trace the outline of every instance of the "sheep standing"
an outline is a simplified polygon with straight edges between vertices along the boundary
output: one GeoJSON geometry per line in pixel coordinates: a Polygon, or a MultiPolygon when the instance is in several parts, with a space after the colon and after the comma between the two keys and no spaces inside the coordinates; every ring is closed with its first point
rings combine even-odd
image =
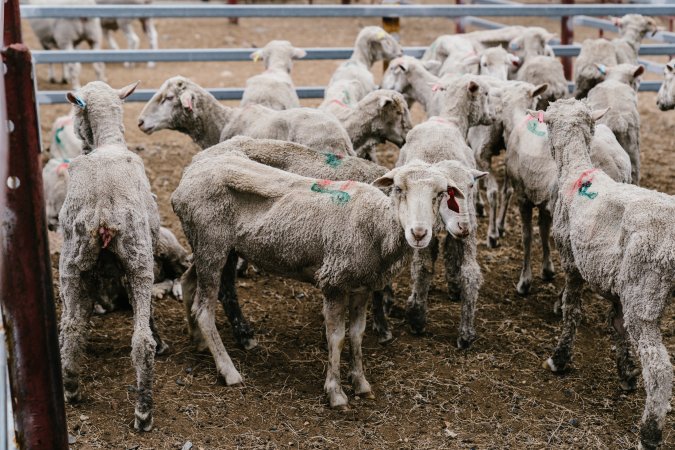
{"type": "MultiPolygon", "coordinates": [[[[87,42],[92,50],[100,50],[102,37],[101,23],[99,18],[82,18],[80,19],[31,19],[29,22],[42,47],[46,50],[54,49],[67,50],[73,50],[80,42],[87,42]]],[[[81,63],[67,63],[64,67],[61,83],[70,83],[73,89],[78,89],[80,85],[79,75],[81,70],[81,63]]],[[[60,0],[60,5],[96,5],[95,0],[60,0]]],[[[93,64],[98,80],[105,81],[105,67],[103,63],[99,62],[93,64]]],[[[27,4],[38,5],[51,5],[53,0],[29,0],[27,4]]],[[[54,64],[49,64],[49,79],[52,84],[57,82],[54,71],[54,64]]]]}
{"type": "MultiPolygon", "coordinates": [[[[119,50],[119,46],[113,36],[113,32],[121,29],[127,40],[129,49],[136,50],[140,47],[140,39],[133,29],[133,21],[136,19],[126,18],[101,19],[102,30],[111,49],[115,50],[119,50]]],[[[152,18],[139,18],[144,33],[148,36],[149,46],[152,50],[158,50],[158,34],[152,18]]],[[[95,0],[97,4],[106,5],[144,5],[151,4],[153,0],[95,0]]],[[[155,67],[155,63],[150,60],[147,64],[150,68],[155,67]]],[[[125,67],[132,67],[133,63],[124,62],[125,67]]]]}
{"type": "MultiPolygon", "coordinates": [[[[474,318],[477,299],[482,280],[481,271],[476,259],[476,233],[477,225],[472,197],[475,181],[488,173],[476,171],[473,152],[465,141],[469,126],[489,123],[494,120],[494,108],[489,104],[488,86],[481,81],[481,77],[466,75],[443,84],[438,93],[438,102],[445,105],[442,117],[433,117],[418,125],[408,134],[406,144],[402,147],[397,165],[404,167],[412,161],[422,160],[428,163],[449,162],[452,168],[451,177],[466,195],[465,199],[444,198],[440,212],[448,234],[443,245],[446,280],[448,284],[449,296],[462,302],[462,309],[457,344],[459,348],[467,348],[475,339],[474,318]]],[[[427,297],[439,244],[437,238],[433,238],[428,248],[416,250],[411,267],[412,291],[406,306],[406,317],[414,333],[421,333],[426,326],[427,297]]]]}
{"type": "Polygon", "coordinates": [[[141,159],[126,148],[122,118],[122,100],[133,92],[138,82],[116,91],[102,82],[91,82],[74,94],[69,92],[67,96],[69,102],[76,106],[75,127],[79,136],[92,152],[74,159],[68,169],[70,179],[67,193],[59,218],[64,237],[59,263],[61,297],[63,302],[60,332],[60,345],[66,401],[78,401],[81,397],[79,381],[80,363],[86,340],[86,329],[99,287],[100,264],[106,259],[114,259],[125,274],[128,285],[128,295],[134,308],[134,327],[131,358],[137,374],[137,397],[134,427],[138,430],[150,431],[153,423],[153,405],[152,392],[155,350],[164,347],[152,323],[153,248],[159,231],[159,215],[141,159]]]}
{"type": "Polygon", "coordinates": [[[640,171],[640,118],[638,110],[636,87],[639,83],[639,78],[644,72],[644,66],[636,66],[628,64],[622,64],[612,67],[607,67],[604,80],[588,92],[588,106],[594,109],[610,108],[609,112],[603,116],[600,123],[607,125],[615,135],[618,141],[629,156],[631,163],[631,179],[633,184],[639,185],[640,171]]]}
{"type": "Polygon", "coordinates": [[[565,78],[562,64],[558,59],[550,56],[539,55],[527,58],[518,70],[515,77],[516,80],[526,82],[535,85],[547,84],[548,89],[539,95],[537,109],[545,110],[549,104],[557,100],[568,96],[568,84],[565,78]]]}
{"type": "Polygon", "coordinates": [[[164,129],[173,129],[187,134],[203,149],[238,135],[283,140],[300,143],[316,150],[335,153],[342,155],[355,155],[349,136],[337,119],[333,116],[324,112],[309,108],[295,108],[279,111],[273,110],[260,105],[251,105],[241,108],[232,108],[221,105],[211,94],[187,78],[176,76],[165,81],[158,91],[145,106],[138,119],[139,129],[148,134],[164,129]]]}
{"type": "Polygon", "coordinates": [[[403,54],[400,46],[393,37],[381,28],[376,26],[363,27],[356,39],[353,53],[350,59],[341,64],[332,76],[325,91],[324,100],[319,108],[325,108],[335,100],[339,101],[349,106],[353,106],[370,92],[377,89],[370,68],[378,60],[390,60],[403,54]]]}
{"type": "Polygon", "coordinates": [[[590,112],[587,106],[574,100],[561,100],[551,105],[543,117],[548,127],[551,151],[556,164],[558,179],[558,191],[554,214],[554,237],[566,275],[566,282],[563,294],[563,330],[552,356],[544,366],[555,372],[564,371],[570,362],[576,329],[582,317],[581,304],[582,287],[585,281],[613,303],[614,315],[612,324],[616,332],[616,361],[622,389],[635,390],[639,370],[629,343],[640,357],[647,398],[640,428],[640,446],[644,449],[656,449],[661,445],[663,428],[672,393],[673,375],[667,348],[663,345],[659,325],[675,285],[675,226],[672,219],[675,215],[675,197],[635,186],[615,182],[600,170],[594,169],[589,156],[589,149],[594,123],[605,110],[590,112]]]}
{"type": "Polygon", "coordinates": [[[251,56],[254,61],[262,59],[266,69],[264,73],[250,77],[247,81],[241,103],[241,107],[253,104],[260,104],[276,110],[281,110],[300,107],[299,100],[290,74],[294,59],[300,59],[307,55],[303,49],[296,48],[288,41],[272,40],[261,49],[255,51],[251,56]]]}
{"type": "Polygon", "coordinates": [[[59,214],[67,193],[69,180],[68,169],[70,160],[52,158],[45,165],[42,171],[42,175],[45,199],[45,209],[48,229],[54,231],[58,230],[59,224],[59,214]]]}
{"type": "Polygon", "coordinates": [[[340,384],[340,357],[345,335],[344,318],[349,309],[351,352],[351,378],[356,396],[373,397],[370,385],[364,376],[361,345],[364,330],[367,298],[375,290],[380,290],[402,266],[414,248],[424,248],[429,243],[442,197],[449,191],[461,198],[462,194],[448,177],[442,165],[415,164],[393,170],[373,182],[374,186],[392,188],[389,198],[371,185],[348,181],[334,182],[303,177],[253,162],[241,154],[229,153],[193,162],[185,171],[182,179],[172,198],[172,203],[194,252],[194,270],[185,282],[196,287],[192,304],[188,320],[197,322],[198,331],[214,357],[218,371],[229,385],[241,383],[241,378],[226,351],[215,325],[214,308],[222,281],[233,290],[237,255],[241,255],[267,272],[296,277],[315,283],[324,293],[324,311],[329,357],[325,389],[331,407],[345,408],[348,400],[340,384]]]}
{"type": "Polygon", "coordinates": [[[410,56],[405,55],[391,61],[382,79],[382,88],[394,90],[404,95],[409,107],[416,101],[420,103],[425,110],[429,113],[428,108],[431,103],[431,98],[433,94],[432,86],[438,83],[439,78],[431,72],[440,68],[440,63],[434,60],[422,61],[410,56]]]}
{"type": "Polygon", "coordinates": [[[399,147],[405,143],[405,139],[412,126],[409,110],[403,96],[396,91],[380,89],[369,93],[352,108],[340,102],[335,100],[323,110],[334,115],[340,122],[348,133],[357,156],[376,161],[375,146],[386,141],[392,142],[399,147]]]}
{"type": "Polygon", "coordinates": [[[49,155],[54,159],[59,159],[65,162],[83,153],[83,143],[77,136],[74,130],[73,123],[73,114],[59,117],[54,122],[50,134],[49,155]]]}
{"type": "Polygon", "coordinates": [[[675,59],[672,59],[669,63],[665,65],[664,72],[664,80],[658,92],[657,105],[661,111],[666,111],[675,108],[675,59]]]}

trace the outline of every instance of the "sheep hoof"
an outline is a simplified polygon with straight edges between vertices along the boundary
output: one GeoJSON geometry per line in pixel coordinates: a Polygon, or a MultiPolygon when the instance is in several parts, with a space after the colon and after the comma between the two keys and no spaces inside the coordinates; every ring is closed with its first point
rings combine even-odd
{"type": "Polygon", "coordinates": [[[529,294],[531,283],[528,281],[521,280],[518,284],[517,287],[517,293],[522,296],[526,296],[529,294]]]}
{"type": "Polygon", "coordinates": [[[236,387],[243,386],[243,380],[240,374],[235,370],[231,373],[224,375],[225,382],[228,387],[236,387]]]}
{"type": "Polygon", "coordinates": [[[485,212],[484,205],[482,204],[476,204],[475,207],[477,217],[485,217],[485,212]]]}
{"type": "Polygon", "coordinates": [[[357,395],[362,399],[371,400],[375,399],[375,396],[373,392],[372,391],[368,391],[368,392],[357,393],[356,395],[357,395]]]}
{"type": "Polygon", "coordinates": [[[78,388],[73,391],[65,390],[64,395],[65,393],[65,401],[68,403],[79,403],[81,400],[81,393],[79,389],[80,388],[78,388]]]}
{"type": "Polygon", "coordinates": [[[476,339],[476,337],[475,336],[471,336],[468,338],[459,337],[457,340],[457,345],[458,349],[463,350],[465,350],[469,348],[476,339]]]}
{"type": "Polygon", "coordinates": [[[500,238],[503,238],[505,235],[505,228],[501,227],[498,227],[498,233],[500,238]]]}
{"type": "Polygon", "coordinates": [[[637,386],[637,381],[636,379],[633,379],[629,380],[621,380],[620,383],[620,389],[625,392],[632,392],[636,390],[637,386]]]}
{"type": "Polygon", "coordinates": [[[497,248],[499,245],[498,238],[496,237],[488,237],[488,239],[487,244],[488,248],[497,248]]]}
{"type": "Polygon", "coordinates": [[[147,432],[152,430],[153,424],[153,420],[152,411],[148,411],[147,413],[142,413],[136,409],[135,416],[134,427],[136,431],[143,431],[147,432]]]}
{"type": "Polygon", "coordinates": [[[169,352],[169,345],[162,341],[158,341],[156,347],[155,354],[158,355],[163,355],[169,352]]]}
{"type": "Polygon", "coordinates": [[[257,347],[258,343],[256,338],[252,337],[253,338],[242,338],[240,343],[242,347],[246,350],[250,350],[257,347]]]}
{"type": "Polygon", "coordinates": [[[558,372],[558,368],[555,365],[552,359],[553,358],[548,358],[547,360],[542,363],[542,367],[551,371],[552,372],[558,372]]]}
{"type": "Polygon", "coordinates": [[[393,340],[393,336],[391,332],[392,331],[387,330],[387,331],[379,333],[378,339],[378,343],[381,344],[386,344],[393,340]]]}
{"type": "Polygon", "coordinates": [[[551,269],[543,269],[542,272],[542,279],[545,281],[551,281],[553,280],[555,276],[555,272],[551,269]]]}

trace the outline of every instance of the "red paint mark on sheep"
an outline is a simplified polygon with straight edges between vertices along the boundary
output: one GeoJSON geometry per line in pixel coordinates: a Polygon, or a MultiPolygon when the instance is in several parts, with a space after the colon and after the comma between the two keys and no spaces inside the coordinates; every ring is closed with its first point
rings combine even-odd
{"type": "Polygon", "coordinates": [[[101,226],[98,230],[102,240],[102,248],[107,248],[111,241],[113,237],[113,235],[112,231],[105,227],[101,226]]]}

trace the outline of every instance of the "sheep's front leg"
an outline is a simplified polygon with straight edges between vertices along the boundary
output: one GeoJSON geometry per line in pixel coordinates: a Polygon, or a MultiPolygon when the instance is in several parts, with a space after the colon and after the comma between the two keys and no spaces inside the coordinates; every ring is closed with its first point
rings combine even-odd
{"type": "Polygon", "coordinates": [[[61,269],[60,284],[60,291],[63,304],[60,326],[59,341],[64,384],[65,398],[67,402],[77,402],[81,400],[81,395],[79,383],[80,365],[87,339],[87,326],[92,312],[94,300],[93,295],[98,289],[91,273],[78,271],[71,266],[61,269]]]}
{"type": "MultiPolygon", "coordinates": [[[[81,87],[79,77],[81,70],[81,65],[78,61],[78,63],[70,63],[64,64],[64,76],[70,84],[73,90],[77,90],[81,87]]],[[[60,49],[69,51],[74,50],[73,42],[67,42],[59,45],[60,49]]]]}
{"type": "MultiPolygon", "coordinates": [[[[123,21],[125,22],[120,21],[120,27],[127,40],[128,44],[128,48],[131,50],[137,50],[140,46],[140,39],[133,29],[132,21],[128,20],[123,21]]],[[[123,66],[128,68],[134,66],[134,62],[125,62],[123,66]]]]}
{"type": "Polygon", "coordinates": [[[539,220],[538,218],[539,229],[542,246],[543,259],[542,276],[543,280],[550,281],[554,278],[555,271],[551,256],[550,239],[552,220],[551,214],[546,205],[539,207],[539,220]]]}
{"type": "MultiPolygon", "coordinates": [[[[105,64],[102,62],[96,62],[92,64],[97,77],[97,80],[105,82],[107,79],[105,75],[105,64]]],[[[92,50],[101,50],[101,43],[99,39],[94,41],[90,41],[89,44],[92,50]]]]}
{"type": "Polygon", "coordinates": [[[340,356],[344,345],[345,331],[345,311],[348,301],[347,297],[343,294],[328,295],[324,294],[324,303],[323,310],[325,321],[327,344],[328,342],[328,363],[326,380],[324,385],[324,389],[328,397],[331,408],[347,408],[348,400],[341,386],[340,373],[340,356]]]}
{"type": "Polygon", "coordinates": [[[162,340],[155,322],[154,315],[154,311],[150,318],[150,326],[152,333],[154,339],[156,344],[156,355],[162,355],[166,353],[169,349],[168,344],[162,340]]]}
{"type": "MultiPolygon", "coordinates": [[[[156,50],[158,49],[158,34],[156,28],[155,28],[153,19],[149,18],[141,19],[142,26],[149,40],[149,45],[151,49],[156,50]]],[[[148,60],[147,67],[151,68],[155,67],[156,63],[148,60]]]]}
{"type": "Polygon", "coordinates": [[[146,270],[140,268],[130,269],[134,272],[126,272],[130,288],[129,297],[134,310],[134,329],[132,337],[132,363],[136,371],[137,379],[137,398],[134,427],[137,431],[151,431],[153,424],[153,401],[152,394],[154,374],[154,360],[157,344],[151,327],[152,313],[151,295],[153,278],[152,261],[148,262],[146,270]]]}
{"type": "Polygon", "coordinates": [[[498,199],[498,183],[491,170],[488,174],[486,182],[487,186],[486,191],[487,191],[488,211],[488,229],[487,244],[489,248],[496,248],[499,244],[499,234],[497,226],[498,208],[499,204],[498,199]]]}
{"type": "MultiPolygon", "coordinates": [[[[640,449],[651,450],[660,448],[662,441],[662,432],[666,415],[670,407],[670,401],[672,394],[673,375],[672,368],[667,350],[662,341],[658,320],[648,321],[642,320],[637,317],[627,317],[628,330],[640,357],[642,365],[642,372],[646,394],[646,400],[645,409],[642,416],[640,431],[640,449]]],[[[649,301],[645,299],[641,301],[649,301]]]]}
{"type": "Polygon", "coordinates": [[[474,234],[460,242],[447,236],[444,248],[444,260],[446,277],[455,278],[448,274],[456,273],[460,275],[456,280],[459,286],[459,298],[461,302],[461,312],[457,343],[459,349],[468,349],[476,339],[477,335],[474,326],[475,311],[479,292],[483,280],[480,268],[476,260],[476,252],[475,248],[476,238],[474,234]]]}
{"type": "Polygon", "coordinates": [[[505,174],[503,183],[502,188],[502,196],[499,208],[499,211],[497,223],[497,228],[499,236],[502,237],[505,235],[506,225],[506,219],[508,208],[512,194],[513,194],[513,188],[507,174],[505,169],[505,174]]]}
{"type": "Polygon", "coordinates": [[[350,375],[355,394],[367,398],[374,398],[369,382],[366,380],[363,369],[362,341],[366,325],[366,313],[368,294],[360,293],[355,293],[351,295],[350,308],[350,322],[349,327],[350,343],[351,365],[351,371],[350,375]]]}
{"type": "Polygon", "coordinates": [[[406,309],[406,319],[414,334],[421,334],[424,330],[426,324],[427,302],[428,293],[433,275],[434,264],[438,255],[438,239],[434,236],[427,247],[423,249],[414,251],[411,267],[411,277],[413,281],[412,292],[407,302],[406,309]]]}
{"type": "Polygon", "coordinates": [[[618,299],[614,299],[613,306],[610,315],[610,322],[613,332],[616,350],[616,364],[619,377],[621,389],[625,391],[633,391],[636,389],[637,379],[639,372],[639,368],[636,363],[634,354],[631,347],[625,327],[622,305],[618,299]]]}
{"type": "Polygon", "coordinates": [[[205,351],[208,348],[199,328],[192,313],[192,309],[197,285],[197,278],[194,263],[186,270],[181,279],[181,287],[187,323],[188,333],[193,344],[199,352],[205,351]]]}
{"type": "MultiPolygon", "coordinates": [[[[218,264],[213,264],[202,267],[195,264],[197,276],[197,286],[194,296],[191,312],[194,317],[202,336],[214,358],[218,372],[224,379],[228,386],[242,384],[242,377],[234,366],[226,350],[218,332],[215,321],[215,310],[217,299],[219,283],[219,276],[222,271],[222,266],[218,264]]],[[[196,257],[196,261],[205,259],[196,257]]]]}
{"type": "Polygon", "coordinates": [[[384,344],[388,342],[393,338],[387,318],[393,304],[393,291],[391,285],[387,285],[382,291],[377,291],[373,292],[373,302],[372,306],[373,320],[373,330],[378,334],[378,341],[380,344],[384,344]]]}
{"type": "Polygon", "coordinates": [[[517,285],[517,291],[519,295],[528,295],[532,281],[531,258],[532,234],[532,215],[533,205],[526,199],[521,197],[519,200],[519,208],[522,225],[523,266],[522,267],[519,281],[517,285]]]}
{"type": "Polygon", "coordinates": [[[252,328],[250,324],[243,315],[238,299],[236,289],[236,276],[238,257],[235,251],[231,251],[224,268],[222,272],[219,297],[233,330],[234,337],[239,345],[248,351],[258,345],[252,328]]]}
{"type": "Polygon", "coordinates": [[[563,319],[563,329],[557,345],[552,356],[545,362],[544,366],[554,372],[560,372],[564,370],[571,359],[576,330],[581,319],[581,294],[583,286],[583,279],[575,269],[566,274],[566,283],[564,288],[562,301],[563,319]]]}

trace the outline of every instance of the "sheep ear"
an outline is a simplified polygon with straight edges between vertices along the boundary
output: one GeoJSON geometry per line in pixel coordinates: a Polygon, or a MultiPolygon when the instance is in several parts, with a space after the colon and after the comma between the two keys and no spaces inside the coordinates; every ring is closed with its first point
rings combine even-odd
{"type": "Polygon", "coordinates": [[[470,169],[469,171],[471,174],[474,180],[475,181],[488,175],[490,173],[481,171],[474,169],[470,169]]]}
{"type": "Polygon", "coordinates": [[[615,17],[610,16],[610,21],[611,21],[613,25],[618,27],[621,26],[621,18],[615,17]]]}
{"type": "Polygon", "coordinates": [[[600,119],[608,112],[610,108],[608,108],[610,107],[598,110],[593,110],[591,114],[592,119],[595,121],[599,120],[600,119]]]}
{"type": "Polygon", "coordinates": [[[514,67],[519,67],[521,64],[521,60],[518,56],[509,54],[509,59],[511,63],[514,67]]]}
{"type": "Polygon", "coordinates": [[[140,80],[136,82],[128,85],[122,88],[118,89],[118,94],[120,99],[124,100],[125,99],[132,94],[140,83],[140,80]]]}
{"type": "Polygon", "coordinates": [[[644,73],[645,69],[646,68],[642,65],[639,65],[636,69],[633,74],[634,78],[636,78],[640,76],[644,73]]]}
{"type": "Polygon", "coordinates": [[[80,97],[76,95],[69,91],[66,95],[68,102],[77,107],[83,110],[86,108],[86,102],[80,97]]]}
{"type": "Polygon", "coordinates": [[[397,67],[401,69],[401,71],[406,72],[409,70],[409,63],[402,59],[396,63],[397,67]]]}
{"type": "Polygon", "coordinates": [[[189,111],[193,111],[193,98],[192,93],[186,91],[181,94],[180,97],[181,104],[183,108],[189,110],[189,111]]]}
{"type": "Polygon", "coordinates": [[[391,187],[394,183],[394,170],[388,172],[379,178],[378,178],[371,183],[371,185],[380,189],[385,189],[391,187]]]}
{"type": "Polygon", "coordinates": [[[294,59],[299,59],[304,58],[307,54],[305,50],[303,49],[298,48],[294,48],[293,50],[292,57],[294,59]]]}
{"type": "Polygon", "coordinates": [[[479,84],[472,80],[467,85],[467,90],[471,93],[475,93],[479,90],[480,86],[479,84]]]}
{"type": "Polygon", "coordinates": [[[255,62],[258,62],[262,57],[262,50],[259,49],[254,52],[250,54],[250,58],[255,62]]]}
{"type": "Polygon", "coordinates": [[[454,195],[455,198],[464,199],[465,195],[463,191],[452,182],[448,181],[447,188],[447,192],[453,191],[454,195]]]}
{"type": "Polygon", "coordinates": [[[541,95],[548,89],[548,85],[545,83],[537,86],[534,89],[531,93],[531,97],[533,98],[539,95],[541,95]]]}
{"type": "Polygon", "coordinates": [[[558,37],[557,36],[555,33],[547,33],[543,36],[544,42],[546,42],[547,43],[552,40],[558,37]]]}
{"type": "Polygon", "coordinates": [[[671,72],[675,71],[675,63],[671,64],[666,64],[665,69],[666,67],[667,71],[673,73],[671,72]]]}

